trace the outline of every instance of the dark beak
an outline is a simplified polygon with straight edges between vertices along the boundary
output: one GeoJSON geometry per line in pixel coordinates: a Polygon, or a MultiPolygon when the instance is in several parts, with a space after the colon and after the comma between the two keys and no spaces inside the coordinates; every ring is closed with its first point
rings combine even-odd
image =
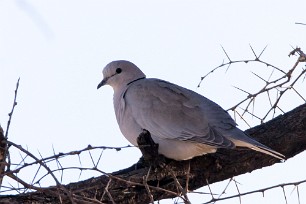
{"type": "Polygon", "coordinates": [[[106,84],[107,80],[108,79],[104,79],[98,84],[97,89],[98,89],[106,84]]]}

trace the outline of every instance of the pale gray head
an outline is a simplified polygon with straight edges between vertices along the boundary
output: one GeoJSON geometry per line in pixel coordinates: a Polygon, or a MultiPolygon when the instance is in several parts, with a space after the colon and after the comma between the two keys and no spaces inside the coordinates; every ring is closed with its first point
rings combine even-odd
{"type": "Polygon", "coordinates": [[[101,81],[97,87],[97,89],[104,85],[110,85],[115,90],[124,86],[128,85],[129,83],[138,79],[145,78],[145,74],[134,64],[128,61],[123,60],[119,60],[117,61],[113,61],[106,65],[104,69],[103,70],[103,80],[101,81]]]}

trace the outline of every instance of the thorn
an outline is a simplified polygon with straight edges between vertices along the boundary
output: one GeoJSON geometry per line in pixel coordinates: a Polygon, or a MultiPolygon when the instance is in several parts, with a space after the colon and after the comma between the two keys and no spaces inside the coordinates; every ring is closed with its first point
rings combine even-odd
{"type": "Polygon", "coordinates": [[[231,64],[232,61],[225,50],[221,44],[221,47],[228,59],[231,64]]]}
{"type": "Polygon", "coordinates": [[[259,60],[256,54],[251,45],[249,45],[255,57],[255,61],[258,61],[259,60]]]}
{"type": "Polygon", "coordinates": [[[255,73],[254,72],[250,72],[253,74],[263,81],[267,83],[269,82],[267,81],[255,73]]]}
{"type": "Polygon", "coordinates": [[[258,58],[260,58],[263,53],[266,49],[268,45],[267,44],[260,54],[258,58]]]}
{"type": "Polygon", "coordinates": [[[249,97],[249,96],[253,95],[252,94],[238,87],[234,86],[233,87],[235,88],[247,94],[248,94],[248,99],[249,97]]]}

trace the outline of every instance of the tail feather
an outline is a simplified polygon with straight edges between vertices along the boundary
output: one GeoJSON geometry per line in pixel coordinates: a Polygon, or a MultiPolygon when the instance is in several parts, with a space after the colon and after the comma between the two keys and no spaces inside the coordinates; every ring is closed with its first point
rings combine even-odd
{"type": "MultiPolygon", "coordinates": [[[[286,157],[282,154],[268,147],[253,139],[249,137],[248,136],[247,141],[237,140],[234,141],[235,145],[237,146],[246,147],[256,151],[261,152],[268,155],[272,156],[281,160],[284,160],[285,158],[286,157]]],[[[246,140],[245,137],[244,139],[246,140]]]]}
{"type": "Polygon", "coordinates": [[[249,147],[252,149],[256,151],[264,153],[279,159],[282,160],[286,159],[284,158],[286,157],[282,154],[276,151],[275,151],[268,147],[264,145],[260,144],[258,147],[257,145],[255,146],[256,145],[249,147]]]}
{"type": "Polygon", "coordinates": [[[282,154],[266,146],[252,138],[239,129],[238,128],[234,128],[236,129],[233,129],[230,136],[226,136],[232,139],[230,140],[237,146],[246,147],[256,151],[261,152],[268,155],[272,156],[281,160],[284,160],[285,158],[286,157],[282,154]]]}

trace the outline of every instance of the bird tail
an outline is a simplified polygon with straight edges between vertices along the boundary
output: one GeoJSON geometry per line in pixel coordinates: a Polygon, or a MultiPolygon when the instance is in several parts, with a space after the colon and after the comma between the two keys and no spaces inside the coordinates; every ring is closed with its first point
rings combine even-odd
{"type": "Polygon", "coordinates": [[[272,156],[281,160],[284,160],[285,158],[286,157],[282,154],[264,145],[247,135],[242,131],[239,129],[237,127],[231,136],[231,138],[232,140],[236,146],[246,147],[265,154],[272,156]]]}
{"type": "Polygon", "coordinates": [[[252,149],[256,151],[264,153],[268,155],[272,156],[281,160],[284,160],[285,158],[286,157],[282,154],[276,151],[275,151],[268,147],[260,143],[259,144],[261,145],[256,145],[249,147],[252,149]]]}

